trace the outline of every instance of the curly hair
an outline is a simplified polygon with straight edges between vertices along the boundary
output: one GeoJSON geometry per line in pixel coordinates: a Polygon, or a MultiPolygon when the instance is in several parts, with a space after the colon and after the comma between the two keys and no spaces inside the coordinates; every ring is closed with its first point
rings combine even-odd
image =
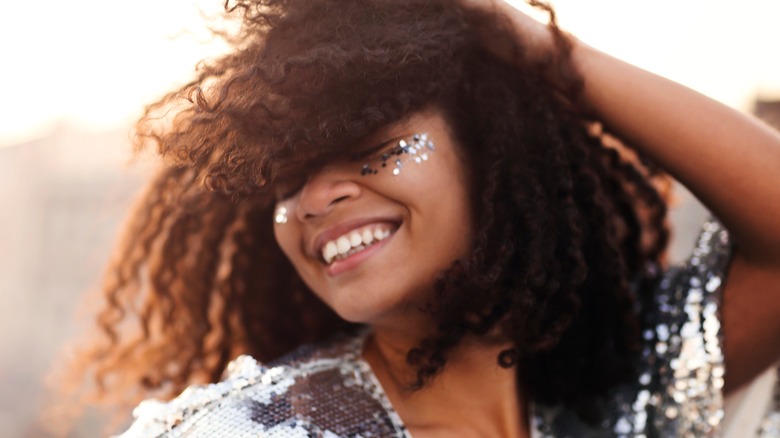
{"type": "MultiPolygon", "coordinates": [[[[106,304],[98,319],[103,339],[81,354],[72,369],[95,377],[97,396],[132,402],[145,395],[172,396],[191,383],[217,380],[230,358],[244,352],[266,361],[298,346],[358,328],[340,319],[306,288],[273,240],[271,191],[279,181],[308,171],[351,150],[374,131],[433,104],[444,112],[473,168],[474,243],[472,252],[440,275],[429,311],[440,328],[409,353],[408,360],[418,371],[417,387],[422,387],[442,369],[462,338],[498,332],[515,347],[496,358],[504,366],[516,366],[523,389],[538,403],[560,403],[576,408],[583,418],[596,418],[589,402],[632,377],[640,338],[641,302],[649,299],[669,236],[663,187],[668,177],[615,140],[578,103],[576,74],[563,96],[545,81],[550,69],[572,69],[563,44],[557,57],[538,62],[528,58],[523,45],[501,17],[448,0],[241,0],[225,5],[227,16],[237,18],[241,28],[227,37],[235,49],[230,54],[201,65],[194,80],[149,106],[137,126],[137,149],[155,148],[165,163],[138,202],[107,271],[103,292],[106,304]],[[512,63],[485,49],[485,29],[512,45],[512,63]]],[[[549,8],[552,31],[565,41],[549,8]]]]}

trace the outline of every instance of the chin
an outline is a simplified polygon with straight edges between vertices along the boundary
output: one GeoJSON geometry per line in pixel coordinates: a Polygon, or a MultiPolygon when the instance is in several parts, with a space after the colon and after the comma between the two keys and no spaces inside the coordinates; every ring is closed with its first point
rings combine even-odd
{"type": "Polygon", "coordinates": [[[336,303],[330,307],[343,319],[349,322],[354,323],[373,325],[384,318],[386,314],[393,313],[389,309],[369,304],[362,300],[353,300],[348,303],[336,303]]]}
{"type": "Polygon", "coordinates": [[[421,317],[421,304],[407,297],[400,296],[387,290],[385,296],[376,288],[366,287],[351,293],[342,289],[338,292],[338,296],[332,296],[328,304],[341,318],[349,322],[375,326],[380,325],[403,326],[421,317]],[[373,290],[375,294],[367,294],[365,290],[373,290]]]}

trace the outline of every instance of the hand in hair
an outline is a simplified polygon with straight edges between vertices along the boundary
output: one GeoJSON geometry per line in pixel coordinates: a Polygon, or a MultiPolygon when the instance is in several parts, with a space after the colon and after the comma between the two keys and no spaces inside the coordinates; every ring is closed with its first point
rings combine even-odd
{"type": "MultiPolygon", "coordinates": [[[[748,381],[780,357],[780,349],[776,341],[780,333],[780,226],[776,218],[780,215],[780,187],[777,183],[777,169],[780,165],[780,134],[752,118],[685,87],[628,64],[590,47],[571,37],[565,37],[570,62],[583,81],[581,102],[596,119],[651,159],[691,190],[730,230],[736,249],[725,287],[723,308],[726,366],[729,371],[725,388],[726,393],[748,381]],[[735,181],[728,190],[724,190],[723,181],[735,181]]],[[[555,35],[564,35],[557,30],[553,13],[549,29],[500,0],[466,0],[475,7],[504,14],[510,21],[517,36],[528,41],[529,54],[541,62],[552,60],[550,72],[560,72],[558,61],[564,62],[568,58],[555,56],[552,50],[555,35]]],[[[565,92],[564,84],[548,74],[547,79],[553,87],[565,92]]],[[[545,8],[541,2],[529,0],[529,4],[545,8]]],[[[506,60],[507,53],[493,51],[506,60]]]]}
{"type": "Polygon", "coordinates": [[[462,0],[463,4],[474,11],[476,15],[496,15],[495,20],[474,20],[483,45],[487,50],[506,62],[518,66],[539,65],[545,73],[545,80],[554,88],[570,96],[579,90],[578,84],[573,83],[572,79],[578,76],[569,60],[569,55],[575,42],[575,37],[562,31],[558,26],[555,11],[545,2],[537,0],[527,0],[528,4],[545,12],[548,16],[548,24],[542,23],[503,0],[462,0]],[[484,26],[484,23],[501,23],[505,26],[484,26]],[[507,40],[506,34],[514,35],[513,41],[507,40]],[[522,47],[522,53],[517,52],[517,47],[522,47]]]}

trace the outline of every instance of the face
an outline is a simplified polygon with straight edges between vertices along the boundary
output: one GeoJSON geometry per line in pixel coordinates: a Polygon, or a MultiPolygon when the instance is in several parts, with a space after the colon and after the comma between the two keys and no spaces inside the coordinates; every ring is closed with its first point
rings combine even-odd
{"type": "Polygon", "coordinates": [[[438,110],[427,110],[376,133],[360,146],[361,158],[352,157],[330,163],[309,177],[303,186],[277,202],[274,224],[275,236],[281,248],[311,290],[346,320],[372,324],[393,321],[415,312],[430,298],[435,280],[451,263],[467,254],[471,238],[471,212],[468,189],[468,174],[446,121],[438,110]]]}

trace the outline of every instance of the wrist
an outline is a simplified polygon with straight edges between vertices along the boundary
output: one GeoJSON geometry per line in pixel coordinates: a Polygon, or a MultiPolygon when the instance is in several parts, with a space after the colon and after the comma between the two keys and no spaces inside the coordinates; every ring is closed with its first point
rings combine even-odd
{"type": "Polygon", "coordinates": [[[525,48],[526,60],[535,63],[546,62],[552,55],[555,51],[555,39],[554,32],[550,25],[543,23],[516,9],[506,3],[502,2],[502,5],[505,9],[504,13],[509,19],[518,40],[522,42],[525,48]]]}
{"type": "Polygon", "coordinates": [[[573,35],[560,29],[557,24],[554,12],[550,10],[550,23],[546,24],[537,20],[504,2],[500,2],[501,11],[509,18],[513,30],[524,49],[524,57],[520,62],[524,65],[530,64],[539,66],[544,81],[554,89],[570,100],[578,100],[578,94],[581,90],[582,79],[579,73],[578,62],[575,58],[582,49],[582,43],[573,35]]]}

